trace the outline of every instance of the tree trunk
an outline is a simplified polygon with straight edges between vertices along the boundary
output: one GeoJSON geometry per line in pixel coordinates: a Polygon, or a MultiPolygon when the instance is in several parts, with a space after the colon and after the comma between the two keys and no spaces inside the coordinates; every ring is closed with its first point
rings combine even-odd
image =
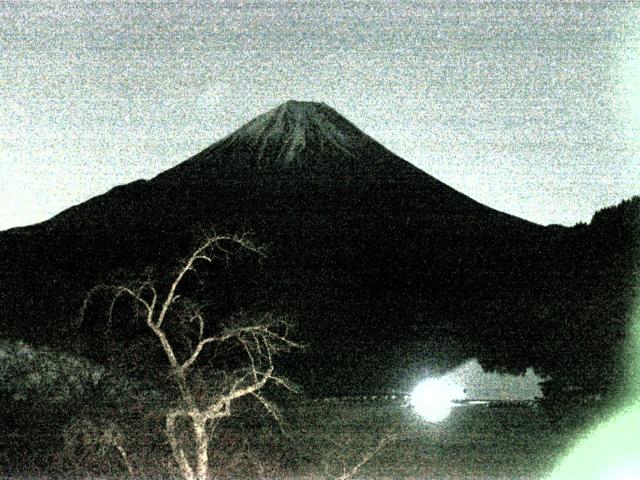
{"type": "Polygon", "coordinates": [[[208,455],[208,445],[209,439],[206,430],[206,424],[207,420],[205,416],[201,415],[197,415],[192,417],[194,431],[195,435],[196,457],[196,480],[207,480],[208,476],[208,468],[209,464],[208,455]]]}
{"type": "Polygon", "coordinates": [[[179,467],[183,480],[195,480],[195,476],[192,467],[190,466],[183,449],[180,446],[175,434],[175,422],[178,416],[174,414],[169,414],[166,418],[166,431],[172,451],[173,456],[179,467]]]}

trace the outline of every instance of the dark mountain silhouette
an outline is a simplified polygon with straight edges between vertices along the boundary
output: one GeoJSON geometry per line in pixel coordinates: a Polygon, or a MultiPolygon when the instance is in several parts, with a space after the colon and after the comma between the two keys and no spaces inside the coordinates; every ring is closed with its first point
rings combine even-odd
{"type": "MultiPolygon", "coordinates": [[[[151,265],[159,275],[173,269],[205,232],[250,232],[255,241],[268,246],[269,256],[262,261],[242,255],[206,277],[212,285],[207,296],[212,316],[225,316],[241,309],[285,313],[298,321],[298,337],[309,347],[285,361],[288,372],[310,392],[331,393],[401,388],[426,368],[443,369],[474,356],[487,368],[522,373],[530,364],[543,374],[591,385],[615,386],[622,373],[616,356],[625,334],[625,315],[631,300],[639,203],[638,198],[596,215],[591,225],[571,228],[540,226],[481,205],[396,156],[326,105],[306,102],[288,102],[260,116],[197,155],[150,180],[127,184],[65,211],[44,223],[0,233],[0,298],[4,334],[75,350],[102,359],[127,351],[140,333],[125,325],[115,326],[108,336],[98,322],[78,328],[78,312],[86,291],[98,282],[141,273],[151,265]]],[[[204,295],[193,282],[194,295],[204,295]]]]}

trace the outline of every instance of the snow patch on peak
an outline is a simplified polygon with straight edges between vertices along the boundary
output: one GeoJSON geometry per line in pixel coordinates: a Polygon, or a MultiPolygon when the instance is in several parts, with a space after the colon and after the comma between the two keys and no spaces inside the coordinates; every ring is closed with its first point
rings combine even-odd
{"type": "Polygon", "coordinates": [[[305,115],[312,114],[322,109],[331,110],[326,104],[322,102],[304,101],[293,100],[288,100],[274,109],[276,110],[282,110],[294,115],[305,115]]]}
{"type": "Polygon", "coordinates": [[[369,139],[365,134],[334,110],[323,103],[295,101],[291,100],[280,105],[251,121],[231,136],[233,142],[239,141],[252,146],[256,150],[258,162],[267,160],[281,164],[295,165],[303,162],[304,152],[310,152],[315,158],[338,154],[353,158],[357,155],[358,148],[369,139]]]}

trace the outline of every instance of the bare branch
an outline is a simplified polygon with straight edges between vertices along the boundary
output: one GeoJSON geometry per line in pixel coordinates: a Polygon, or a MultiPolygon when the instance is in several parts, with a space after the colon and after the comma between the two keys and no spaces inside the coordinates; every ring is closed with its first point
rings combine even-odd
{"type": "Polygon", "coordinates": [[[169,341],[166,336],[165,332],[154,323],[153,320],[152,315],[149,315],[147,319],[147,324],[152,331],[158,339],[168,360],[171,367],[174,371],[180,368],[179,366],[177,358],[169,341]]]}
{"type": "Polygon", "coordinates": [[[155,304],[156,297],[155,290],[151,285],[143,284],[136,292],[128,287],[121,285],[116,286],[112,285],[99,284],[91,288],[85,297],[81,310],[81,324],[84,320],[85,315],[91,301],[96,294],[101,291],[112,292],[112,296],[108,311],[108,325],[112,324],[114,308],[119,298],[123,296],[129,296],[137,304],[142,304],[148,316],[152,314],[155,304]],[[152,300],[151,304],[145,300],[141,293],[146,289],[151,289],[152,293],[152,300]]]}
{"type": "Polygon", "coordinates": [[[231,402],[237,399],[253,393],[263,388],[272,377],[273,370],[273,366],[270,366],[265,373],[258,373],[259,380],[243,387],[240,387],[238,382],[230,389],[228,393],[218,398],[206,411],[207,415],[216,413],[221,410],[221,405],[229,411],[231,402]]]}
{"type": "Polygon", "coordinates": [[[114,287],[110,285],[100,284],[91,288],[87,293],[84,299],[80,312],[80,316],[79,327],[84,322],[85,316],[89,306],[94,296],[101,291],[111,291],[114,287]]]}
{"type": "Polygon", "coordinates": [[[163,304],[157,320],[156,325],[159,329],[161,327],[169,307],[177,300],[176,290],[182,281],[187,272],[193,269],[193,266],[196,261],[202,259],[211,262],[210,258],[201,254],[214,243],[217,239],[209,239],[194,252],[183,267],[179,271],[171,285],[168,293],[163,304]]]}
{"type": "MultiPolygon", "coordinates": [[[[241,327],[230,328],[226,329],[220,337],[220,341],[223,342],[234,338],[238,338],[245,335],[258,337],[262,338],[262,342],[263,344],[267,339],[272,348],[276,345],[272,342],[277,341],[282,345],[291,348],[301,348],[301,345],[280,334],[276,333],[272,328],[274,325],[258,323],[253,325],[241,327]]],[[[287,324],[282,320],[280,322],[283,326],[287,324]]],[[[261,351],[259,347],[257,351],[261,351]]]]}
{"type": "Polygon", "coordinates": [[[247,343],[246,339],[240,338],[238,339],[246,353],[249,358],[251,365],[251,370],[253,375],[254,381],[258,381],[256,369],[256,365],[253,354],[251,353],[251,349],[247,343]]]}
{"type": "Polygon", "coordinates": [[[201,313],[202,312],[197,311],[192,317],[190,321],[197,320],[198,322],[198,337],[201,341],[204,335],[204,319],[201,313]]]}
{"type": "Polygon", "coordinates": [[[190,357],[184,362],[179,367],[185,372],[197,359],[205,345],[219,340],[215,337],[210,337],[199,341],[196,347],[190,357]]]}
{"type": "Polygon", "coordinates": [[[281,377],[275,376],[271,377],[271,381],[291,392],[296,392],[299,388],[292,384],[286,379],[281,377]]]}
{"type": "Polygon", "coordinates": [[[338,477],[335,477],[335,480],[349,480],[353,478],[356,473],[378,453],[385,447],[385,445],[396,439],[396,435],[392,434],[387,434],[381,438],[377,446],[372,450],[368,452],[363,456],[362,460],[348,471],[345,469],[343,469],[343,474],[338,477]]]}
{"type": "Polygon", "coordinates": [[[147,313],[147,318],[151,312],[152,314],[152,309],[151,305],[140,296],[140,295],[129,288],[124,286],[112,287],[115,291],[110,306],[108,316],[109,325],[111,325],[113,320],[113,312],[116,304],[119,298],[126,295],[131,297],[135,302],[143,305],[147,313]]]}
{"type": "Polygon", "coordinates": [[[197,261],[202,261],[212,263],[215,257],[204,254],[208,249],[214,245],[222,251],[221,242],[228,241],[238,244],[248,250],[261,254],[261,250],[244,237],[221,235],[216,235],[206,239],[204,243],[193,252],[184,265],[178,272],[171,286],[163,304],[156,323],[157,327],[161,327],[169,308],[177,300],[176,290],[181,283],[184,277],[189,271],[194,270],[194,266],[197,261]]]}
{"type": "Polygon", "coordinates": [[[276,407],[268,401],[261,395],[257,391],[250,394],[257,399],[280,426],[281,422],[281,418],[279,413],[276,407]]]}
{"type": "Polygon", "coordinates": [[[134,478],[134,470],[125,449],[121,443],[115,442],[113,445],[117,451],[131,478],[134,478]]]}

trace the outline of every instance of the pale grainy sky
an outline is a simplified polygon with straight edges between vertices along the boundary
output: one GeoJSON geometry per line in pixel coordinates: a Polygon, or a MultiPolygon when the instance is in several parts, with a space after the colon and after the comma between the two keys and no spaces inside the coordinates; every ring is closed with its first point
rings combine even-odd
{"type": "Polygon", "coordinates": [[[288,99],[324,101],[400,156],[484,204],[543,224],[588,221],[595,210],[640,192],[640,6],[624,1],[379,1],[141,1],[0,1],[0,229],[41,221],[112,187],[141,177],[149,178],[191,156],[255,116],[288,99]]]}

